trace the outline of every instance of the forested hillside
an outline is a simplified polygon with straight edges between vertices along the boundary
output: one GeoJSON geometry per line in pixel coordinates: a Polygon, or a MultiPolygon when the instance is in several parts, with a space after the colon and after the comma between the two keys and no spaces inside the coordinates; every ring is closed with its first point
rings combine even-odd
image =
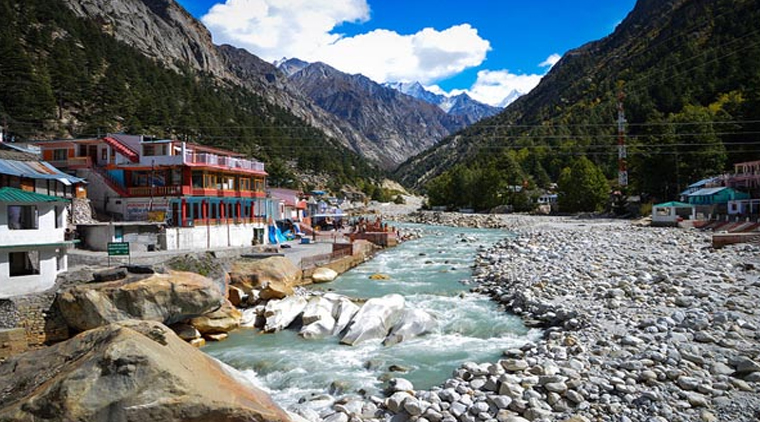
{"type": "Polygon", "coordinates": [[[274,105],[250,90],[175,63],[178,71],[168,69],[125,44],[104,33],[102,22],[78,18],[58,0],[0,0],[0,14],[5,22],[0,27],[0,118],[10,137],[19,140],[34,138],[60,138],[94,136],[111,131],[172,137],[228,148],[251,155],[266,162],[275,184],[288,182],[289,177],[284,161],[296,162],[302,170],[329,173],[336,185],[364,178],[378,177],[380,172],[357,155],[280,107],[274,105]]]}
{"type": "Polygon", "coordinates": [[[406,184],[420,187],[443,173],[433,185],[434,197],[444,203],[464,205],[479,197],[478,206],[485,208],[510,201],[508,185],[545,186],[559,180],[561,173],[580,157],[587,157],[611,180],[617,180],[617,93],[622,92],[627,134],[630,193],[648,195],[655,199],[671,199],[685,186],[702,178],[728,170],[733,162],[760,158],[760,26],[760,0],[639,0],[635,8],[610,36],[568,52],[534,90],[511,105],[504,112],[460,132],[401,166],[397,174],[406,184]]]}

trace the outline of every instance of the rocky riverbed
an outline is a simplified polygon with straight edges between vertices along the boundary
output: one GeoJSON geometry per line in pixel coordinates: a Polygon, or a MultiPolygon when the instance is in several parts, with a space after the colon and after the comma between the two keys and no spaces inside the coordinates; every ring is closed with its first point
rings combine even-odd
{"type": "MultiPolygon", "coordinates": [[[[474,291],[485,293],[530,324],[546,328],[543,340],[506,352],[499,362],[465,362],[441,387],[419,392],[402,380],[391,383],[385,400],[372,399],[384,413],[375,416],[381,419],[427,421],[677,421],[757,421],[760,417],[760,347],[760,315],[754,305],[760,292],[758,246],[740,245],[718,250],[711,249],[709,233],[637,226],[625,221],[520,217],[478,216],[514,229],[518,236],[480,254],[472,282],[474,291]]],[[[448,225],[471,225],[467,216],[454,215],[448,225]]],[[[347,420],[350,414],[340,411],[327,419],[347,420]]],[[[434,221],[429,212],[425,222],[434,221]]]]}

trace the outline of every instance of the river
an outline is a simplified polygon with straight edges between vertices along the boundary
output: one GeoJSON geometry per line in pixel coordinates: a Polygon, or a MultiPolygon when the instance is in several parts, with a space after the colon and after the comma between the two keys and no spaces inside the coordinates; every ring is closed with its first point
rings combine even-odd
{"type": "Polygon", "coordinates": [[[445,381],[458,366],[467,361],[481,362],[496,361],[505,349],[516,347],[539,336],[537,330],[529,331],[518,318],[498,309],[487,297],[470,293],[463,281],[470,276],[472,263],[478,248],[487,247],[509,235],[504,230],[495,230],[406,225],[423,229],[423,236],[382,252],[373,259],[339,276],[334,282],[313,287],[320,290],[331,290],[350,297],[369,298],[396,292],[405,296],[408,306],[420,308],[436,317],[439,327],[432,333],[387,347],[378,342],[366,342],[353,347],[339,344],[337,336],[318,340],[304,340],[292,329],[273,334],[261,334],[256,330],[237,330],[227,340],[204,347],[203,351],[240,370],[256,384],[269,392],[277,403],[286,408],[305,397],[313,399],[329,392],[337,396],[361,391],[378,395],[388,377],[405,377],[418,389],[426,389],[445,381]],[[389,280],[369,280],[370,275],[378,273],[389,275],[389,280]],[[388,370],[393,365],[408,371],[401,373],[388,370]]]}

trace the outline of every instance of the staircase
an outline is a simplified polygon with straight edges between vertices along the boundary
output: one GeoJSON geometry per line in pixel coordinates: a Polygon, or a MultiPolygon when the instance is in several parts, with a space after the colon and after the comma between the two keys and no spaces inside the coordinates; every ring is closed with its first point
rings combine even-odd
{"type": "Polygon", "coordinates": [[[135,163],[139,162],[139,154],[130,147],[115,139],[111,137],[104,137],[103,140],[105,142],[114,149],[114,150],[128,159],[132,162],[135,163]]]}

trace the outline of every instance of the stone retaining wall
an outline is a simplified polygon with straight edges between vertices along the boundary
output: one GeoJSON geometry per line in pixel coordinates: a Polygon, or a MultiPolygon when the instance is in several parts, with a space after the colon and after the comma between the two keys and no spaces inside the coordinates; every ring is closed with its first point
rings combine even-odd
{"type": "Polygon", "coordinates": [[[4,329],[0,339],[0,348],[4,349],[0,354],[0,360],[30,349],[34,349],[70,338],[67,326],[56,309],[52,306],[56,296],[55,290],[42,293],[0,300],[0,329],[4,329]],[[9,347],[3,347],[4,342],[9,343],[9,347]],[[18,337],[19,332],[23,334],[20,340],[18,337]]]}

